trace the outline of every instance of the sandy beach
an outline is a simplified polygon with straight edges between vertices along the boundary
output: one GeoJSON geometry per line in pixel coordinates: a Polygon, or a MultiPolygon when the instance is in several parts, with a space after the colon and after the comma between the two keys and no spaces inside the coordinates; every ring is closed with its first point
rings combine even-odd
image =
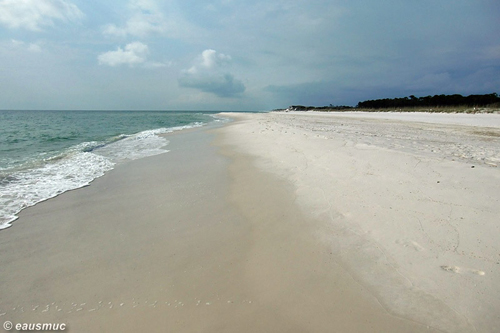
{"type": "Polygon", "coordinates": [[[194,129],[169,135],[168,153],[132,161],[116,168],[86,187],[72,191],[22,211],[12,227],[0,233],[0,323],[65,323],[70,332],[496,332],[500,331],[500,223],[500,115],[489,115],[478,123],[452,115],[442,120],[435,115],[402,116],[386,119],[382,116],[291,112],[287,113],[222,114],[234,120],[222,126],[194,129]]]}
{"type": "Polygon", "coordinates": [[[500,330],[500,287],[500,248],[499,244],[500,188],[500,115],[488,115],[377,113],[343,113],[291,112],[252,116],[237,116],[241,121],[227,128],[228,141],[238,150],[256,157],[256,166],[293,184],[296,203],[304,214],[315,221],[316,237],[338,255],[338,264],[370,291],[388,313],[422,323],[446,332],[495,332],[500,330]]]}

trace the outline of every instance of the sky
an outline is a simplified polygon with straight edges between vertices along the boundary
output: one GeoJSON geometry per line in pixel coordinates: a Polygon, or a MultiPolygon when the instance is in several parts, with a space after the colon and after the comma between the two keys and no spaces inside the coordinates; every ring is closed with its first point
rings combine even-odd
{"type": "Polygon", "coordinates": [[[295,105],[355,105],[360,101],[371,99],[442,94],[480,94],[500,92],[500,1],[496,0],[323,0],[43,0],[0,0],[0,109],[105,110],[268,110],[295,105]]]}

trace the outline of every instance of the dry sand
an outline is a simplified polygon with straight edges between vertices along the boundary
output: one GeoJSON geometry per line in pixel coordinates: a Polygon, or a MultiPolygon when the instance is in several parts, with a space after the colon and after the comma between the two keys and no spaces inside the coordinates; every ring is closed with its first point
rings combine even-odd
{"type": "Polygon", "coordinates": [[[496,332],[499,328],[499,251],[498,241],[499,185],[497,129],[453,126],[357,119],[333,116],[270,113],[237,115],[238,120],[217,130],[198,129],[170,135],[169,153],[123,164],[83,189],[72,191],[23,211],[12,227],[0,232],[0,323],[66,323],[70,332],[86,332],[496,332]],[[478,162],[474,157],[482,151],[486,152],[478,162]],[[453,150],[454,143],[466,146],[453,150]],[[463,149],[465,156],[454,156],[463,149]]]}
{"type": "Polygon", "coordinates": [[[406,114],[386,114],[291,112],[254,115],[232,115],[240,121],[226,128],[227,141],[232,142],[236,150],[255,156],[257,167],[277,175],[292,184],[296,202],[304,214],[317,222],[314,226],[317,239],[327,244],[340,259],[339,264],[374,295],[389,313],[423,323],[446,332],[500,332],[500,172],[497,166],[500,161],[500,115],[478,115],[406,114]]]}

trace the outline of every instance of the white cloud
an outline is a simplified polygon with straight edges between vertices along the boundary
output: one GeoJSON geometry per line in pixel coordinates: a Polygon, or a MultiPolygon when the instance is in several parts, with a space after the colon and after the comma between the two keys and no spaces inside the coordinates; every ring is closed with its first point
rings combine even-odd
{"type": "Polygon", "coordinates": [[[31,43],[30,43],[28,47],[28,51],[33,52],[41,52],[42,50],[40,45],[39,44],[31,43]]]}
{"type": "Polygon", "coordinates": [[[195,74],[201,71],[212,70],[225,64],[231,62],[231,56],[215,52],[217,51],[210,49],[206,49],[208,50],[203,51],[196,64],[186,71],[191,74],[195,74]]]}
{"type": "Polygon", "coordinates": [[[124,49],[118,47],[116,51],[111,51],[98,55],[98,61],[100,65],[106,65],[114,67],[123,65],[127,65],[131,67],[138,66],[148,69],[155,69],[165,67],[170,67],[174,64],[170,61],[166,62],[148,61],[147,58],[150,52],[148,46],[140,42],[137,41],[132,43],[127,44],[124,49]]]}
{"type": "Polygon", "coordinates": [[[17,29],[21,28],[33,31],[41,31],[43,26],[53,26],[56,20],[67,22],[77,22],[85,16],[76,5],[64,0],[0,0],[0,23],[10,28],[17,29]]]}
{"type": "Polygon", "coordinates": [[[147,55],[149,54],[149,50],[148,46],[140,42],[134,42],[126,45],[124,49],[118,47],[116,51],[110,51],[102,54],[98,56],[99,64],[103,65],[114,66],[127,65],[132,66],[145,63],[147,55]]]}
{"type": "Polygon", "coordinates": [[[223,54],[211,49],[207,49],[201,53],[193,66],[187,70],[184,71],[184,75],[179,80],[179,85],[183,87],[193,88],[205,92],[214,94],[220,97],[236,97],[245,91],[245,85],[239,80],[234,78],[232,74],[223,71],[225,68],[232,60],[231,56],[223,54]]]}
{"type": "Polygon", "coordinates": [[[144,64],[144,68],[151,69],[161,68],[166,67],[170,67],[174,64],[173,63],[172,61],[169,61],[165,63],[161,62],[147,62],[144,64]]]}
{"type": "Polygon", "coordinates": [[[190,15],[183,10],[183,6],[176,1],[138,0],[129,0],[127,5],[128,9],[128,15],[123,22],[108,24],[102,27],[102,31],[105,36],[120,37],[125,37],[129,36],[143,38],[152,35],[157,34],[171,38],[179,38],[184,39],[205,40],[207,37],[206,31],[199,28],[197,23],[194,24],[185,17],[190,15]]]}
{"type": "Polygon", "coordinates": [[[23,41],[19,41],[19,40],[12,39],[12,42],[13,46],[17,47],[22,46],[25,44],[23,41]]]}
{"type": "Polygon", "coordinates": [[[133,0],[129,2],[129,7],[132,14],[123,27],[119,27],[113,24],[109,24],[104,27],[103,33],[106,35],[111,35],[125,37],[128,35],[139,37],[144,37],[152,33],[162,33],[166,31],[166,21],[162,13],[153,1],[147,0],[133,0]]]}
{"type": "Polygon", "coordinates": [[[28,43],[30,44],[18,40],[12,39],[12,43],[14,47],[19,48],[24,48],[29,51],[32,52],[37,53],[42,51],[40,44],[36,43],[28,43]]]}

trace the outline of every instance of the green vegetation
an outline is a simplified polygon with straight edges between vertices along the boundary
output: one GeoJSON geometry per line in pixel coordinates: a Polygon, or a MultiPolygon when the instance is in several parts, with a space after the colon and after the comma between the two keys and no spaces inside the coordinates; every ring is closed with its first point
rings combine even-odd
{"type": "MultiPolygon", "coordinates": [[[[309,106],[295,105],[290,106],[285,110],[294,111],[313,111],[311,110],[318,111],[335,111],[350,110],[354,109],[353,107],[349,106],[334,106],[330,104],[330,106],[317,107],[313,106],[309,106]]],[[[273,111],[284,111],[284,109],[277,109],[273,111]]]]}
{"type": "Polygon", "coordinates": [[[491,93],[493,94],[463,96],[458,94],[450,95],[438,95],[422,97],[416,97],[412,95],[408,97],[388,99],[369,100],[358,103],[357,108],[366,108],[370,109],[391,108],[440,107],[457,107],[461,106],[474,107],[485,107],[491,105],[495,105],[500,106],[500,98],[497,93],[491,93]]]}
{"type": "Polygon", "coordinates": [[[356,107],[346,106],[336,106],[332,105],[320,107],[311,106],[295,105],[290,106],[285,110],[275,110],[278,111],[403,111],[414,112],[418,111],[429,112],[458,112],[462,113],[491,112],[498,112],[500,109],[500,97],[496,92],[491,94],[463,96],[458,94],[450,95],[439,95],[420,97],[411,96],[400,98],[389,98],[363,101],[358,103],[356,107]]]}

